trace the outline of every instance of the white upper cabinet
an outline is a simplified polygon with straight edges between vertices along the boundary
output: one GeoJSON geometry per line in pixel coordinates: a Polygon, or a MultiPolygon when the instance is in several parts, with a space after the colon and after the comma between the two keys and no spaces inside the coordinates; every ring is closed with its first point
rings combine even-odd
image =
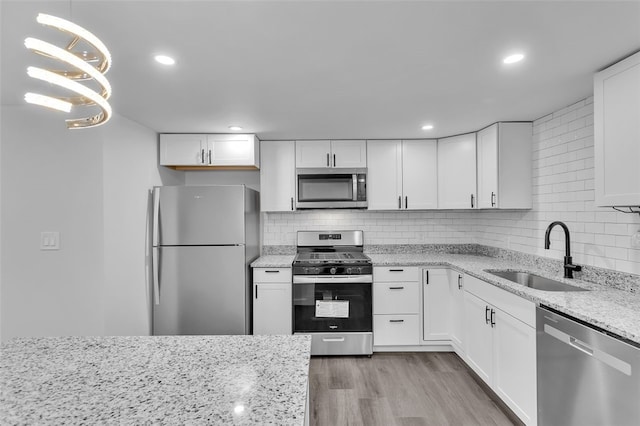
{"type": "Polygon", "coordinates": [[[438,187],[437,140],[412,140],[410,141],[402,141],[402,181],[404,208],[408,210],[425,209],[436,209],[438,206],[438,187]]]}
{"type": "Polygon", "coordinates": [[[391,140],[375,140],[367,142],[368,185],[368,210],[404,210],[433,209],[437,207],[437,142],[433,140],[413,140],[409,141],[391,140]]]}
{"type": "Polygon", "coordinates": [[[207,149],[207,136],[203,134],[160,134],[160,165],[173,165],[200,166],[204,164],[205,160],[205,152],[207,149]]]}
{"type": "Polygon", "coordinates": [[[367,162],[368,166],[367,175],[367,192],[368,210],[399,210],[402,206],[401,202],[402,190],[402,142],[399,140],[376,140],[374,141],[367,141],[367,162]]]}
{"type": "Polygon", "coordinates": [[[362,168],[367,167],[366,146],[366,141],[362,140],[307,140],[303,141],[296,141],[296,168],[362,168]]]}
{"type": "Polygon", "coordinates": [[[259,142],[256,136],[251,134],[160,134],[160,164],[177,168],[217,168],[240,169],[259,169],[259,142]]]}
{"type": "Polygon", "coordinates": [[[640,206],[640,168],[638,164],[640,160],[640,52],[596,74],[594,78],[594,130],[595,202],[597,206],[640,206]]]}
{"type": "Polygon", "coordinates": [[[260,141],[261,167],[260,173],[261,191],[261,211],[293,211],[295,202],[295,141],[260,141]]]}
{"type": "Polygon", "coordinates": [[[466,209],[477,208],[476,185],[476,132],[462,135],[439,139],[437,147],[438,159],[438,208],[443,209],[466,209]]]}
{"type": "Polygon", "coordinates": [[[492,125],[482,130],[477,133],[477,146],[478,208],[501,208],[505,209],[532,208],[532,122],[500,122],[492,125]]]}

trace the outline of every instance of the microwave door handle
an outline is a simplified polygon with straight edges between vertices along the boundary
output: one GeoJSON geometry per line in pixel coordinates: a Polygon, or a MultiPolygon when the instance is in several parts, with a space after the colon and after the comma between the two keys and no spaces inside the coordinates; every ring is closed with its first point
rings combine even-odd
{"type": "Polygon", "coordinates": [[[352,199],[353,201],[357,201],[358,199],[358,176],[357,174],[353,174],[352,177],[352,199]]]}

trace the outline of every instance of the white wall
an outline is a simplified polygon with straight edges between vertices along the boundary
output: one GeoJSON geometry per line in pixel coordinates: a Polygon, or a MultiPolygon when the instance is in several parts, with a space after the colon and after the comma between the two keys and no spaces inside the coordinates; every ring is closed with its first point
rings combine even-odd
{"type": "Polygon", "coordinates": [[[64,115],[30,106],[2,106],[0,194],[2,237],[0,264],[1,282],[1,314],[2,340],[17,336],[69,335],[148,334],[150,326],[146,274],[147,248],[148,242],[145,229],[148,215],[148,191],[155,184],[184,184],[184,174],[157,168],[157,133],[116,115],[107,125],[92,129],[69,131],[64,127],[64,115]],[[59,231],[61,235],[61,251],[40,251],[40,231],[59,231]]]}
{"type": "Polygon", "coordinates": [[[444,243],[477,243],[560,259],[564,254],[564,238],[560,229],[554,229],[552,236],[552,250],[544,250],[544,234],[548,223],[557,220],[565,221],[571,231],[574,262],[632,273],[640,275],[640,250],[630,247],[630,236],[640,229],[640,217],[594,206],[593,115],[592,97],[535,120],[533,128],[533,209],[526,211],[455,211],[387,212],[343,211],[335,210],[264,214],[264,245],[295,245],[295,231],[309,229],[364,229],[366,244],[421,244],[444,243]]]}

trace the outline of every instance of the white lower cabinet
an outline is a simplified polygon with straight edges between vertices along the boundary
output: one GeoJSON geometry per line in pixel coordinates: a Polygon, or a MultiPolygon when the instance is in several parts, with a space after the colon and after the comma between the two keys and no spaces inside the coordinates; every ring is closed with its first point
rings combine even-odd
{"type": "Polygon", "coordinates": [[[464,328],[463,324],[464,318],[464,274],[454,270],[448,270],[449,278],[449,305],[450,309],[449,314],[449,333],[452,345],[457,354],[462,357],[464,354],[464,328]]]}
{"type": "Polygon", "coordinates": [[[533,303],[472,277],[466,276],[467,287],[464,293],[464,311],[465,359],[468,365],[486,382],[515,414],[527,425],[535,425],[537,416],[536,391],[536,330],[529,322],[529,311],[535,314],[535,307],[533,303]],[[523,316],[518,318],[505,311],[524,312],[523,316]]]}
{"type": "Polygon", "coordinates": [[[418,267],[374,267],[373,276],[373,342],[374,346],[411,346],[420,344],[420,271],[418,267]]]}
{"type": "Polygon", "coordinates": [[[422,271],[423,294],[423,341],[445,341],[450,339],[450,309],[449,278],[448,269],[429,268],[422,271]]]}
{"type": "Polygon", "coordinates": [[[259,335],[292,334],[292,293],[291,268],[255,268],[253,282],[253,335],[259,335]]]}

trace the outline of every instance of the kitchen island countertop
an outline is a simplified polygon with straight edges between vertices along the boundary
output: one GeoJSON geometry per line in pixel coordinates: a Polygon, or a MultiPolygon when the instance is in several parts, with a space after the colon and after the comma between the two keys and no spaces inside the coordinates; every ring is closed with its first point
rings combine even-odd
{"type": "Polygon", "coordinates": [[[0,424],[254,424],[303,425],[307,395],[310,351],[310,335],[290,336],[168,336],[16,338],[0,345],[0,424]]]}

